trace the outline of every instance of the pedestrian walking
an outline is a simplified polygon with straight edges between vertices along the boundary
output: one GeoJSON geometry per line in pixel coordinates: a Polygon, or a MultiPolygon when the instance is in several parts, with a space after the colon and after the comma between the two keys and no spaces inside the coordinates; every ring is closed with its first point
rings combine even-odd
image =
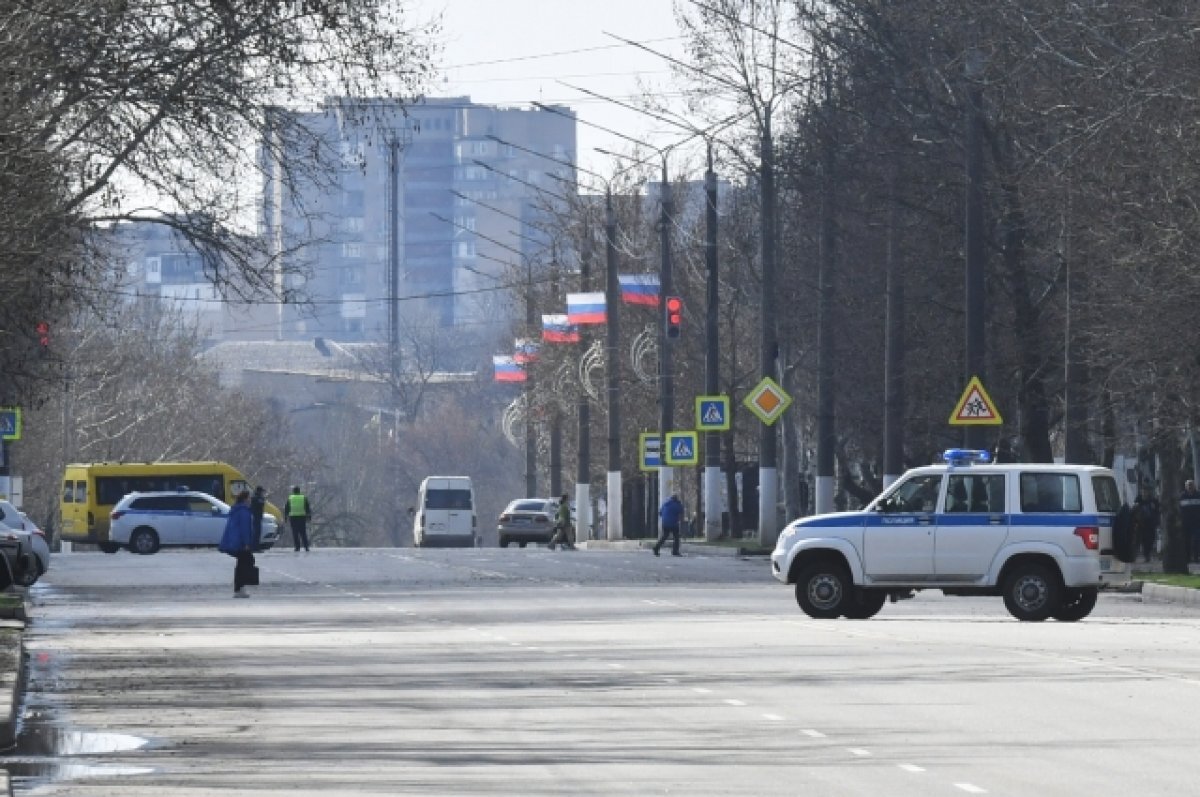
{"type": "Polygon", "coordinates": [[[259,485],[255,489],[250,501],[250,507],[253,524],[254,542],[254,549],[257,551],[261,550],[262,530],[263,518],[265,510],[267,492],[263,486],[259,485]]]}
{"type": "Polygon", "coordinates": [[[684,512],[684,507],[677,494],[672,494],[663,504],[660,509],[661,531],[653,550],[655,556],[659,556],[661,548],[666,541],[668,535],[673,536],[672,549],[672,555],[680,557],[680,525],[684,512]]]}
{"type": "Polygon", "coordinates": [[[574,549],[571,531],[571,519],[569,499],[567,494],[563,494],[560,498],[555,517],[555,532],[548,544],[549,550],[554,550],[557,543],[561,543],[565,551],[574,549]]]}
{"type": "Polygon", "coordinates": [[[307,525],[311,517],[311,506],[307,497],[302,492],[299,486],[293,486],[292,492],[288,497],[286,515],[291,529],[295,551],[299,552],[302,546],[307,553],[310,549],[307,529],[307,525]]]}
{"type": "Polygon", "coordinates": [[[1189,546],[1189,554],[1188,558],[1191,563],[1200,562],[1200,493],[1194,480],[1189,479],[1185,483],[1180,499],[1180,505],[1181,519],[1185,538],[1189,546]]]}
{"type": "Polygon", "coordinates": [[[1154,495],[1150,485],[1143,485],[1139,495],[1136,499],[1132,508],[1133,524],[1136,539],[1146,562],[1150,562],[1155,552],[1158,532],[1161,515],[1160,503],[1154,495]]]}
{"type": "Polygon", "coordinates": [[[251,493],[247,490],[243,490],[237,496],[228,517],[218,550],[234,557],[236,561],[234,572],[234,598],[249,598],[245,586],[258,586],[258,570],[255,565],[253,521],[249,504],[251,493]]]}

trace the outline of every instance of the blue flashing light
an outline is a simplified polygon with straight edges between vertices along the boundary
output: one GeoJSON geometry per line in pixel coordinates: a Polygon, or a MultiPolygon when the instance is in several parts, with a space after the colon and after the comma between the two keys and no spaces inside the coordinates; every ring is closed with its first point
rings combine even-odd
{"type": "Polygon", "coordinates": [[[975,463],[988,463],[992,460],[990,454],[987,450],[969,449],[956,449],[947,449],[943,454],[943,458],[950,466],[967,465],[975,463]]]}

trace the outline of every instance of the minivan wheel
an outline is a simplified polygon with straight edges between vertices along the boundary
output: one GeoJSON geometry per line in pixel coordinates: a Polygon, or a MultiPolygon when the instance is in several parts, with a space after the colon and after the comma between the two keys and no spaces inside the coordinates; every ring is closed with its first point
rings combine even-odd
{"type": "Polygon", "coordinates": [[[121,546],[118,543],[110,541],[105,541],[98,544],[101,551],[107,554],[114,554],[118,552],[121,546]]]}
{"type": "Polygon", "coordinates": [[[1055,619],[1064,622],[1076,622],[1088,616],[1094,608],[1098,599],[1098,588],[1084,588],[1082,589],[1069,589],[1065,591],[1061,604],[1052,614],[1055,619]]]}
{"type": "Polygon", "coordinates": [[[815,619],[836,619],[846,610],[853,588],[849,575],[844,567],[832,561],[823,561],[808,565],[800,573],[796,583],[796,599],[801,609],[809,616],[815,619]]]}
{"type": "Polygon", "coordinates": [[[129,548],[132,552],[143,555],[148,555],[157,552],[159,548],[159,539],[156,533],[153,529],[146,527],[135,529],[130,538],[129,548]]]}
{"type": "Polygon", "coordinates": [[[1013,616],[1019,620],[1031,622],[1039,622],[1048,618],[1061,604],[1061,591],[1056,575],[1047,567],[1040,564],[1032,563],[1020,565],[1013,569],[1004,584],[1003,594],[1006,607],[1013,616]]]}

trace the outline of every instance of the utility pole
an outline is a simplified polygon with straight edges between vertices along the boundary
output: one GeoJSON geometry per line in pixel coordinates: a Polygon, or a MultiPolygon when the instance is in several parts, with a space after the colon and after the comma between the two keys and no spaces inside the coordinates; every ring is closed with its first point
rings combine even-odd
{"type": "MultiPolygon", "coordinates": [[[[775,312],[776,256],[776,201],[773,144],[770,107],[764,111],[762,130],[760,136],[760,161],[761,241],[761,286],[760,369],[763,377],[776,378],[777,341],[775,312]]],[[[759,459],[758,543],[765,548],[773,547],[778,532],[777,509],[777,438],[774,426],[763,423],[760,430],[759,459]]]]}
{"type": "MultiPolygon", "coordinates": [[[[965,237],[966,261],[965,265],[966,371],[964,384],[974,376],[983,381],[985,377],[985,256],[984,242],[982,94],[980,81],[982,76],[982,54],[973,46],[966,55],[965,74],[967,85],[966,131],[966,198],[965,237]]],[[[977,450],[987,448],[986,427],[968,424],[964,429],[964,446],[977,450]]]]}
{"type": "MultiPolygon", "coordinates": [[[[590,489],[591,478],[590,469],[590,406],[588,393],[583,385],[582,372],[576,374],[580,379],[577,408],[577,468],[575,492],[576,498],[576,536],[579,541],[589,538],[592,527],[590,489]]],[[[580,267],[580,292],[590,291],[590,276],[593,247],[591,228],[585,211],[585,227],[581,244],[580,267]]],[[[580,349],[583,354],[588,353],[591,339],[585,328],[581,329],[580,349]]]]}
{"type": "Polygon", "coordinates": [[[616,237],[616,221],[610,185],[606,190],[605,242],[606,248],[606,378],[608,409],[608,469],[606,482],[607,490],[607,511],[606,532],[609,540],[623,539],[623,520],[620,421],[620,360],[618,355],[620,294],[617,270],[616,237]]]}
{"type": "Polygon", "coordinates": [[[836,168],[833,139],[830,77],[827,73],[824,78],[825,100],[823,104],[820,140],[822,165],[821,175],[820,240],[817,307],[818,325],[818,386],[815,512],[820,515],[834,510],[836,433],[835,424],[834,358],[834,289],[833,282],[836,265],[836,168]]]}
{"type": "MultiPolygon", "coordinates": [[[[662,162],[660,206],[660,271],[659,334],[660,427],[659,431],[660,449],[660,467],[658,473],[658,499],[660,503],[674,492],[674,469],[666,464],[665,449],[667,433],[674,430],[673,414],[674,404],[673,378],[671,353],[672,343],[667,331],[666,297],[673,294],[673,284],[670,233],[673,222],[671,197],[668,175],[666,150],[660,152],[662,162]]],[[[660,520],[655,525],[656,531],[661,535],[660,520]]]]}
{"type": "MultiPolygon", "coordinates": [[[[717,181],[713,166],[712,140],[707,142],[707,168],[705,174],[706,215],[705,234],[706,296],[705,329],[705,389],[708,396],[719,394],[718,303],[718,261],[717,238],[718,210],[717,181]]],[[[704,531],[706,541],[714,542],[720,538],[722,532],[720,446],[720,432],[707,431],[704,442],[704,531]]]]}
{"type": "Polygon", "coordinates": [[[896,251],[897,202],[896,197],[896,170],[894,166],[890,166],[885,254],[886,289],[884,372],[884,428],[883,485],[886,489],[903,474],[903,425],[906,399],[904,387],[905,373],[905,304],[904,281],[896,251]]]}

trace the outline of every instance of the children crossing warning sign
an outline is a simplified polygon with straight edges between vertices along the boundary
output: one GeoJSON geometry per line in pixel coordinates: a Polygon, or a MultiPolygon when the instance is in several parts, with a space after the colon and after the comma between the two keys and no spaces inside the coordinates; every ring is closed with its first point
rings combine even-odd
{"type": "Polygon", "coordinates": [[[998,410],[977,376],[972,376],[949,419],[949,425],[1002,425],[1003,421],[998,410]]]}

